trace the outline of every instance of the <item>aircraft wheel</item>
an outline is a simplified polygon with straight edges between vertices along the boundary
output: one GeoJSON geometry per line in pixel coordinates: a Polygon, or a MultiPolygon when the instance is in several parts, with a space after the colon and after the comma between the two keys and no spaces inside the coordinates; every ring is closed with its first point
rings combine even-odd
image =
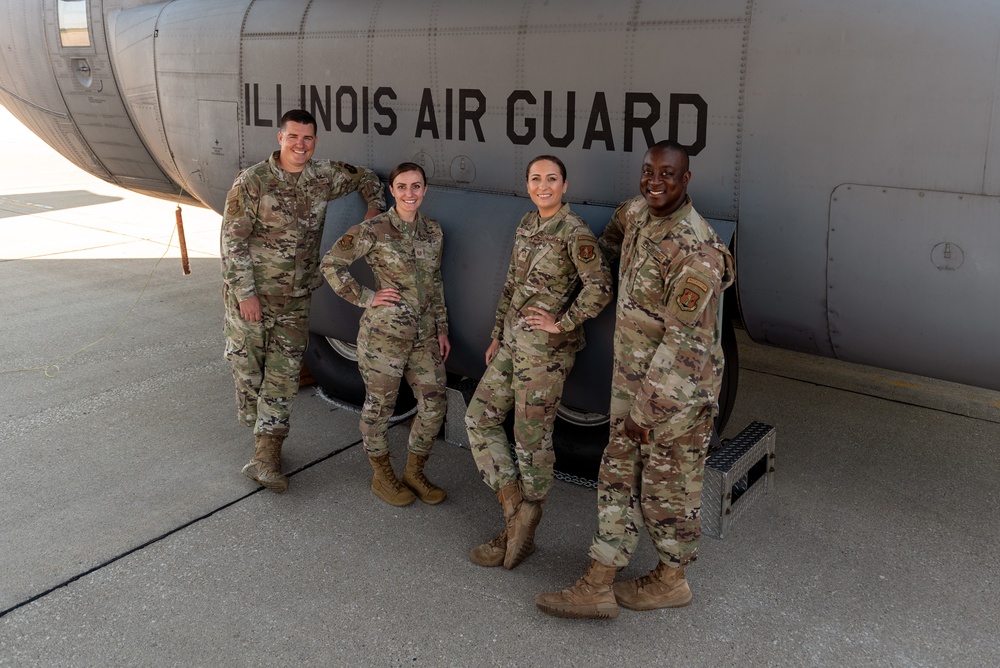
{"type": "Polygon", "coordinates": [[[561,413],[556,421],[553,433],[553,442],[556,458],[555,469],[561,473],[589,480],[596,480],[602,455],[609,438],[609,418],[605,415],[603,422],[588,425],[567,421],[561,413]]]}
{"type": "MultiPolygon", "coordinates": [[[[304,357],[304,362],[326,396],[349,405],[359,411],[365,400],[365,387],[357,365],[356,346],[334,339],[310,332],[309,344],[304,357]]],[[[416,402],[407,383],[403,380],[401,384],[394,415],[400,416],[413,412],[416,402]]]]}

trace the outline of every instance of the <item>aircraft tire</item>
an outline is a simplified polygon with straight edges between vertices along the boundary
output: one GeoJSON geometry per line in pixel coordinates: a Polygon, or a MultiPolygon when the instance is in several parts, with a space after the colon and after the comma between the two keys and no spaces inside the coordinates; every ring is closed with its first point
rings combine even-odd
{"type": "MultiPolygon", "coordinates": [[[[333,348],[324,336],[310,332],[309,343],[304,358],[304,363],[326,396],[349,405],[360,411],[365,399],[365,388],[356,361],[345,358],[333,348]]],[[[401,384],[394,415],[402,415],[415,408],[416,402],[407,383],[404,380],[401,384]]]]}

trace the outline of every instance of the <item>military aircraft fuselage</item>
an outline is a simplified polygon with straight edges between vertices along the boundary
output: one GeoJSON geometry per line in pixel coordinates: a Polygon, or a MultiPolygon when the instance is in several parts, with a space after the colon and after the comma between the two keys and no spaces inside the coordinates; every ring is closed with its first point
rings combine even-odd
{"type": "MultiPolygon", "coordinates": [[[[736,247],[739,313],[748,332],[758,342],[1000,390],[1000,354],[994,342],[1000,319],[1000,131],[1000,4],[990,0],[923,1],[885,0],[740,0],[637,2],[543,0],[523,2],[288,0],[0,0],[0,102],[69,159],[106,180],[155,196],[194,201],[219,211],[236,174],[275,150],[278,118],[290,108],[307,108],[320,123],[316,156],[367,165],[384,177],[399,162],[413,160],[426,168],[430,186],[424,208],[446,232],[445,278],[455,346],[450,369],[458,375],[478,376],[518,219],[532,207],[525,195],[524,167],[538,153],[556,154],[568,165],[568,200],[599,234],[617,203],[637,194],[641,155],[655,140],[676,139],[692,152],[690,192],[696,208],[736,247]]],[[[565,402],[588,411],[606,410],[612,316],[609,310],[587,328],[591,344],[581,357],[565,402]]],[[[351,342],[358,314],[324,288],[315,296],[311,327],[317,335],[351,342]]],[[[363,212],[360,200],[332,205],[325,245],[363,212]]]]}

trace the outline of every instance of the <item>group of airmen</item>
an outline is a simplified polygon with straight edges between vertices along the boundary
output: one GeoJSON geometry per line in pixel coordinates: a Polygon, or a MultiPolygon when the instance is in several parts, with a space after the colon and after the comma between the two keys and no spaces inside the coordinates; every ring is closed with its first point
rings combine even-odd
{"type": "MultiPolygon", "coordinates": [[[[561,591],[537,594],[535,604],[545,613],[572,618],[613,618],[621,607],[642,610],[685,606],[693,599],[684,568],[697,557],[702,480],[723,371],[719,299],[734,279],[733,259],[726,246],[693,207],[686,189],[691,176],[685,147],[669,140],[651,146],[643,157],[638,195],[620,204],[599,240],[563,200],[568,184],[565,164],[556,156],[539,155],[526,166],[526,189],[536,209],[521,218],[485,359],[487,366],[464,417],[477,469],[499,500],[503,523],[497,538],[472,548],[469,559],[480,566],[513,568],[535,551],[534,537],[553,479],[552,430],[564,383],[584,342],[583,323],[598,314],[613,298],[610,265],[619,260],[610,433],[598,473],[598,527],[589,550],[590,566],[578,582],[561,591]],[[660,560],[648,575],[615,583],[615,573],[627,564],[639,541],[639,522],[645,526],[660,560]],[[513,409],[514,454],[502,424],[513,409]]],[[[288,489],[279,461],[307,342],[310,294],[325,279],[339,296],[363,309],[357,342],[358,364],[367,390],[359,428],[373,471],[372,492],[388,504],[441,503],[447,493],[428,479],[423,469],[446,416],[446,361],[451,349],[441,269],[443,234],[440,225],[420,211],[427,185],[422,167],[407,161],[393,169],[387,181],[395,202],[387,211],[380,179],[370,170],[336,161],[312,160],[318,127],[311,113],[294,109],[281,117],[278,152],[239,174],[227,197],[222,230],[226,355],[233,368],[239,420],[254,429],[255,451],[242,473],[279,494],[288,489]],[[398,478],[391,464],[386,433],[403,377],[418,401],[409,436],[407,464],[398,478]],[[320,261],[320,244],[327,203],[357,190],[369,206],[364,222],[348,229],[320,261]],[[362,257],[372,268],[376,289],[359,284],[347,269],[362,257]]]]}

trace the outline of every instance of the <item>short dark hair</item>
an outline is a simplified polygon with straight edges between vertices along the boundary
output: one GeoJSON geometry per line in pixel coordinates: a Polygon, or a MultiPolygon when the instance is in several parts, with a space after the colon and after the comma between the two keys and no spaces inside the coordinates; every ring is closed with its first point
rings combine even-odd
{"type": "Polygon", "coordinates": [[[417,171],[420,173],[424,183],[427,183],[426,175],[423,168],[419,164],[412,162],[404,162],[399,164],[390,172],[388,180],[389,185],[392,186],[394,181],[400,174],[412,171],[417,171]]]}
{"type": "Polygon", "coordinates": [[[294,109],[288,111],[283,114],[280,120],[279,129],[283,131],[288,122],[296,122],[302,124],[312,124],[314,133],[317,131],[318,127],[315,117],[308,111],[301,109],[294,109]]]}
{"type": "Polygon", "coordinates": [[[690,155],[687,147],[674,140],[668,140],[662,140],[654,144],[648,148],[646,152],[654,150],[670,152],[677,152],[683,155],[685,162],[689,164],[690,160],[690,155]]]}
{"type": "Polygon", "coordinates": [[[557,164],[564,181],[567,179],[567,171],[563,162],[556,156],[546,154],[537,156],[528,163],[525,170],[525,176],[526,182],[529,177],[531,165],[541,161],[550,161],[557,164]]]}

